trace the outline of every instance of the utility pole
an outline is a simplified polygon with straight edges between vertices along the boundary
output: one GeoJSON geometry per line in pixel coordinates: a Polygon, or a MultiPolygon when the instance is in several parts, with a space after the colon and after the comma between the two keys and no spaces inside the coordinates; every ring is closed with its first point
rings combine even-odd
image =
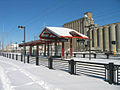
{"type": "Polygon", "coordinates": [[[2,39],[2,51],[4,51],[4,25],[3,23],[3,28],[2,39]]]}

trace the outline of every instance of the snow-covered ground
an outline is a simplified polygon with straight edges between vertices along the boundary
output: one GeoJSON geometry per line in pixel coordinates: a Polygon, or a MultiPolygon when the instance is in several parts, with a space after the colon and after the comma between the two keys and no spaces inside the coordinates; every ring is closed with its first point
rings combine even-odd
{"type": "Polygon", "coordinates": [[[96,78],[85,76],[83,75],[79,76],[75,75],[71,75],[68,73],[63,71],[57,70],[51,70],[46,67],[42,66],[37,66],[30,64],[25,64],[22,62],[10,59],[0,56],[0,90],[120,90],[120,86],[118,85],[111,85],[104,81],[104,80],[96,78]]]}
{"type": "MultiPolygon", "coordinates": [[[[118,59],[111,58],[111,59],[101,59],[100,58],[98,59],[98,58],[95,59],[95,58],[93,58],[90,61],[89,58],[71,58],[74,59],[75,61],[83,61],[84,62],[85,61],[85,62],[96,62],[96,63],[105,63],[108,64],[108,63],[113,63],[117,65],[120,65],[120,59],[119,60],[118,59]]],[[[119,57],[120,58],[120,57],[119,57]]]]}

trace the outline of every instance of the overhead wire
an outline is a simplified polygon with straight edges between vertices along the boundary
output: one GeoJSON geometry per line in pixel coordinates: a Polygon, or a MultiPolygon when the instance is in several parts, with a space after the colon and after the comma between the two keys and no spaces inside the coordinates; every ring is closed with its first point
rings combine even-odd
{"type": "MultiPolygon", "coordinates": [[[[50,6],[52,9],[52,6],[56,6],[57,5],[62,1],[64,0],[58,0],[58,1],[52,4],[41,11],[41,13],[37,14],[39,15],[33,16],[29,21],[27,20],[28,21],[24,21],[28,23],[29,22],[40,15],[41,15],[42,12],[42,14],[47,11],[48,11],[49,8],[50,10],[50,6]]],[[[13,31],[14,28],[10,29],[8,33],[12,31],[13,31]]]]}
{"type": "MultiPolygon", "coordinates": [[[[61,3],[59,2],[63,3],[62,2],[63,1],[65,1],[63,0],[61,2],[61,0],[60,0],[56,2],[44,9],[38,14],[37,15],[32,17],[31,19],[26,21],[27,23],[25,26],[28,26],[34,23],[35,23],[40,20],[40,18],[46,17],[47,16],[53,13],[50,12],[53,12],[55,10],[56,10],[62,6],[59,7],[55,7],[61,3]],[[51,11],[48,11],[51,10],[52,7],[53,9],[53,7],[55,8],[51,11]],[[39,18],[39,19],[38,20],[38,18],[39,18]],[[28,22],[29,22],[30,23],[28,23],[28,22]]],[[[103,12],[101,16],[100,13],[98,16],[94,16],[95,19],[96,17],[95,21],[97,20],[101,20],[106,17],[102,17],[104,16],[108,14],[108,13],[103,14],[103,12]],[[102,19],[99,19],[100,18],[102,19]]],[[[9,30],[8,33],[14,30],[16,28],[13,28],[9,30]]],[[[114,11],[109,13],[113,13],[114,12],[114,15],[116,11],[114,11]]],[[[64,5],[65,8],[66,5],[63,4],[62,7],[64,5]]],[[[97,12],[95,13],[99,13],[101,12],[97,12]]],[[[113,10],[112,8],[111,11],[113,10]]],[[[101,11],[104,12],[106,11],[101,11]]],[[[74,0],[70,0],[72,1],[74,0]]],[[[70,1],[69,0],[69,2],[70,2],[70,1]]],[[[110,9],[109,8],[109,10],[110,10],[110,9]]],[[[117,11],[117,13],[118,13],[118,12],[117,11]]],[[[107,17],[108,19],[108,16],[107,17]]],[[[73,18],[73,17],[72,16],[72,18],[73,18]]]]}
{"type": "MultiPolygon", "coordinates": [[[[26,26],[32,25],[31,24],[35,23],[41,19],[41,17],[43,18],[49,15],[52,14],[56,12],[53,12],[54,11],[60,8],[60,7],[62,7],[62,8],[65,7],[65,4],[68,4],[68,2],[64,4],[62,4],[62,6],[59,6],[59,7],[55,8],[52,11],[50,11],[43,15],[45,15],[39,16],[39,19],[36,19],[36,20],[34,19],[35,20],[27,24],[26,26]],[[53,13],[50,12],[53,12],[53,13]],[[64,6],[63,5],[64,5],[64,6]]],[[[69,3],[74,0],[70,0],[69,3]]]]}
{"type": "Polygon", "coordinates": [[[34,19],[38,19],[36,18],[41,17],[41,15],[47,12],[51,9],[54,8],[58,5],[62,3],[62,1],[65,1],[63,0],[58,0],[58,1],[54,3],[40,11],[37,15],[33,16],[31,19],[26,21],[28,27],[29,23],[27,22],[31,22],[30,23],[34,21],[34,19]]]}
{"type": "MultiPolygon", "coordinates": [[[[44,14],[46,12],[50,9],[54,7],[54,8],[61,3],[63,3],[61,2],[65,0],[60,0],[52,4],[46,8],[41,11],[42,14],[39,14],[37,15],[31,19],[29,21],[33,20],[38,17],[40,17],[40,15],[44,14]]],[[[9,34],[10,33],[14,31],[15,27],[14,26],[11,30],[10,28],[9,31],[8,30],[6,34],[8,39],[9,34]]],[[[27,26],[33,23],[35,21],[32,21],[32,22],[24,26],[27,26]]],[[[46,16],[48,15],[44,15],[44,17],[46,16]]],[[[27,20],[26,22],[28,22],[27,20]]],[[[59,8],[59,7],[58,6],[58,8],[59,8]]],[[[50,13],[50,12],[49,11],[49,13],[50,13]]],[[[47,12],[47,14],[48,14],[48,13],[47,12]]]]}

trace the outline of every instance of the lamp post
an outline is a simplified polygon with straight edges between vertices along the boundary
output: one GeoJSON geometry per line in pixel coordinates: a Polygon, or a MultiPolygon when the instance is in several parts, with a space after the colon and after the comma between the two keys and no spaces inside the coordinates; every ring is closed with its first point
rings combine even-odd
{"type": "Polygon", "coordinates": [[[95,26],[96,25],[91,23],[91,19],[94,20],[92,18],[90,19],[86,14],[84,18],[86,23],[87,20],[89,23],[89,25],[87,27],[85,23],[85,28],[86,28],[90,29],[88,30],[89,36],[89,60],[91,60],[91,46],[90,42],[91,42],[90,32],[95,26]]]}
{"type": "Polygon", "coordinates": [[[16,43],[16,54],[17,52],[17,41],[16,43]]]}
{"type": "Polygon", "coordinates": [[[18,29],[22,29],[23,27],[24,31],[24,42],[23,40],[24,46],[24,64],[25,62],[25,58],[26,52],[25,39],[25,30],[26,30],[25,26],[18,26],[18,29]]]}

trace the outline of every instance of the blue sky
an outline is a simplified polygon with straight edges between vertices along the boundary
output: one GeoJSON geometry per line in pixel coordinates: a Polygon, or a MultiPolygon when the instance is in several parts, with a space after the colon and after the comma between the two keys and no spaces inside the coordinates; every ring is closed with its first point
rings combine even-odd
{"type": "Polygon", "coordinates": [[[20,25],[26,26],[26,41],[30,41],[36,39],[38,39],[38,36],[43,29],[44,26],[61,26],[65,23],[83,17],[84,13],[89,11],[93,13],[93,18],[96,24],[101,25],[109,24],[111,23],[120,22],[120,0],[0,0],[0,42],[2,39],[2,33],[3,23],[5,27],[5,45],[12,43],[18,42],[19,43],[23,41],[23,30],[20,30],[17,28],[19,24],[20,25]]]}

